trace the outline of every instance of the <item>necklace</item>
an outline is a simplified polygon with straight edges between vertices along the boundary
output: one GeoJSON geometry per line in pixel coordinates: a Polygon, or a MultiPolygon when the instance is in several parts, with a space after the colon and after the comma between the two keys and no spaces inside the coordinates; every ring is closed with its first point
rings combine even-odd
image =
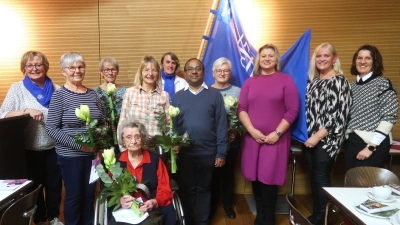
{"type": "MultiPolygon", "coordinates": [[[[334,70],[332,70],[330,71],[325,75],[319,78],[321,80],[322,80],[326,77],[332,73],[330,72],[334,70]]],[[[334,72],[333,71],[333,73],[334,73],[334,72]]]]}

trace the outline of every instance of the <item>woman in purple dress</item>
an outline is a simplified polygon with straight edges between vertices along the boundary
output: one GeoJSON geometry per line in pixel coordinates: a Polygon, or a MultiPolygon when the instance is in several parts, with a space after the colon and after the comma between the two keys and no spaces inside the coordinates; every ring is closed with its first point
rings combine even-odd
{"type": "Polygon", "coordinates": [[[257,215],[254,224],[259,225],[275,224],[275,207],[277,195],[277,185],[281,186],[285,184],[291,136],[289,126],[294,122],[297,117],[299,109],[299,99],[297,89],[293,81],[289,75],[280,72],[280,56],[277,48],[271,44],[266,44],[259,49],[254,68],[253,76],[246,80],[242,87],[239,100],[238,112],[238,116],[248,132],[244,135],[242,157],[242,173],[245,178],[251,181],[257,209],[257,215]]]}

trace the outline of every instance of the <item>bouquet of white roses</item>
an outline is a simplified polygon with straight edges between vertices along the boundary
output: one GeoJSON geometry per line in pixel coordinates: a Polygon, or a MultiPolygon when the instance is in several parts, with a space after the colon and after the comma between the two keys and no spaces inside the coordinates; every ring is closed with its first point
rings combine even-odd
{"type": "Polygon", "coordinates": [[[118,143],[116,131],[116,128],[118,124],[119,119],[119,115],[115,108],[115,104],[116,105],[122,101],[122,98],[119,97],[115,94],[117,90],[116,86],[112,83],[108,83],[107,85],[106,96],[103,95],[103,92],[101,88],[96,89],[98,93],[99,92],[100,96],[99,100],[101,101],[105,111],[106,122],[108,125],[112,133],[112,141],[111,145],[117,145],[118,143]]]}
{"type": "MultiPolygon", "coordinates": [[[[106,172],[102,164],[100,164],[95,168],[100,178],[104,183],[104,187],[99,195],[100,203],[104,203],[106,199],[110,198],[108,202],[107,207],[115,206],[113,212],[121,207],[120,198],[125,195],[129,195],[136,192],[139,187],[144,185],[138,183],[137,179],[126,169],[121,169],[119,161],[117,164],[116,161],[114,150],[110,149],[105,149],[103,153],[104,162],[106,169],[110,171],[112,175],[112,177],[106,172]]],[[[142,204],[134,199],[131,208],[139,218],[145,213],[138,211],[142,204]]]]}
{"type": "MultiPolygon", "coordinates": [[[[87,146],[92,150],[96,144],[100,149],[108,148],[109,146],[110,139],[107,134],[108,130],[108,126],[98,126],[97,127],[98,123],[97,119],[92,119],[90,113],[90,108],[86,105],[81,105],[80,108],[75,108],[75,115],[80,119],[86,122],[87,133],[77,133],[74,135],[70,135],[75,139],[75,143],[87,146]]],[[[95,156],[98,154],[95,152],[95,156]]]]}
{"type": "Polygon", "coordinates": [[[227,108],[229,108],[229,111],[227,112],[229,129],[230,131],[234,131],[239,133],[240,135],[247,131],[240,121],[237,115],[236,115],[238,107],[238,98],[234,98],[230,96],[225,96],[224,99],[224,103],[227,108]]]}
{"type": "Polygon", "coordinates": [[[162,131],[162,135],[155,135],[153,138],[156,144],[161,146],[165,152],[170,152],[171,162],[171,173],[176,173],[177,167],[176,161],[176,157],[172,150],[172,148],[176,146],[185,147],[190,146],[191,141],[186,131],[185,135],[178,135],[173,126],[173,118],[177,116],[180,112],[179,108],[170,106],[167,113],[171,116],[170,123],[170,127],[168,131],[165,123],[166,119],[164,114],[163,114],[157,118],[160,129],[162,131]]]}

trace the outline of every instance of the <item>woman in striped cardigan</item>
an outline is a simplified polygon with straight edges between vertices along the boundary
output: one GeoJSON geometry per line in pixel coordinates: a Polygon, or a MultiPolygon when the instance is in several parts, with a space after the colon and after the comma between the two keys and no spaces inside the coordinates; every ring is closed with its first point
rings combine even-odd
{"type": "Polygon", "coordinates": [[[54,92],[50,103],[46,129],[47,134],[55,140],[55,146],[58,157],[58,162],[60,166],[66,192],[64,206],[64,212],[65,224],[72,225],[88,225],[93,223],[94,215],[94,210],[93,206],[94,200],[95,183],[89,184],[92,162],[93,151],[97,148],[91,149],[76,143],[74,139],[70,135],[82,132],[86,132],[86,127],[85,122],[77,118],[75,114],[75,109],[80,107],[80,105],[88,105],[92,119],[97,119],[102,124],[104,120],[99,99],[94,91],[85,87],[82,83],[85,76],[86,66],[84,59],[81,55],[75,52],[69,52],[62,55],[60,62],[61,71],[66,80],[66,82],[63,87],[54,92]]]}

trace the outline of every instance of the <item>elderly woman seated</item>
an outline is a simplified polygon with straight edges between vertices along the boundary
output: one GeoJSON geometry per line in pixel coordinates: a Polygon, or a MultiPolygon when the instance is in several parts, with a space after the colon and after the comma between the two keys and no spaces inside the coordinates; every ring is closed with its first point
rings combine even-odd
{"type": "MultiPolygon", "coordinates": [[[[166,168],[163,162],[156,153],[150,152],[143,148],[145,142],[148,136],[147,132],[143,124],[135,121],[122,124],[119,130],[119,144],[128,151],[124,151],[116,157],[122,168],[126,168],[140,182],[146,181],[146,185],[150,191],[150,196],[146,196],[140,192],[136,192],[134,196],[126,195],[120,199],[121,207],[124,208],[130,208],[134,199],[142,196],[144,203],[138,210],[144,212],[149,212],[149,217],[141,223],[141,225],[158,224],[163,224],[163,220],[168,225],[174,225],[176,222],[176,214],[172,202],[173,195],[170,186],[170,179],[166,168]]],[[[126,224],[124,223],[117,223],[113,217],[110,220],[110,224],[126,224]]]]}

